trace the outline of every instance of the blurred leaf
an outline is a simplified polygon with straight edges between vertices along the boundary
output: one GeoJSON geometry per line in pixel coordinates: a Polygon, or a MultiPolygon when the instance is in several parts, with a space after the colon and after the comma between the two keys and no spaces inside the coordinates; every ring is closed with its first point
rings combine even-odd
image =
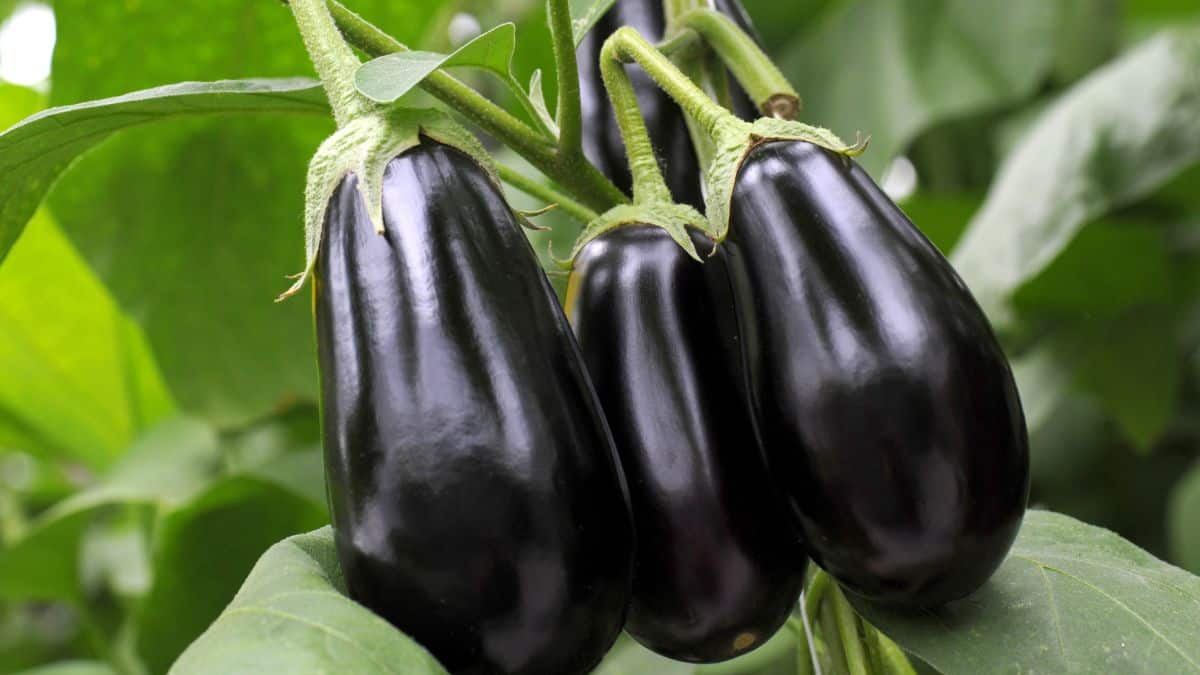
{"type": "Polygon", "coordinates": [[[1035,488],[1053,489],[1056,494],[1081,488],[1090,489],[1081,482],[1081,475],[1093,475],[1102,454],[1110,442],[1110,432],[1106,424],[1108,416],[1094,398],[1072,392],[1061,396],[1036,428],[1030,427],[1031,474],[1035,488]]]}
{"type": "Polygon", "coordinates": [[[1085,317],[1089,320],[1112,318],[1139,304],[1170,302],[1174,286],[1170,273],[1172,265],[1162,233],[1143,224],[1103,221],[1090,225],[1050,264],[1013,294],[1012,305],[1024,314],[1051,314],[1070,319],[1085,317]]]}
{"type": "Polygon", "coordinates": [[[981,201],[981,196],[968,194],[919,191],[899,204],[903,211],[932,243],[944,254],[948,254],[959,238],[971,216],[981,201]]]}
{"type": "Polygon", "coordinates": [[[117,675],[109,664],[96,661],[69,661],[56,663],[24,671],[16,675],[117,675]]]}
{"type": "Polygon", "coordinates": [[[1090,0],[1051,3],[1035,0],[983,4],[972,0],[858,0],[831,11],[818,28],[779,56],[781,68],[799,88],[805,103],[802,119],[829,127],[851,139],[857,130],[871,136],[870,150],[859,160],[877,178],[887,163],[917,135],[939,121],[1012,104],[1029,97],[1053,70],[1058,44],[1066,31],[1077,30],[1087,36],[1089,27],[1064,23],[1073,4],[1090,0]]]}
{"type": "Polygon", "coordinates": [[[6,373],[0,380],[0,445],[36,456],[82,462],[95,469],[110,464],[138,432],[169,414],[174,407],[141,332],[117,307],[106,290],[50,218],[40,211],[0,271],[0,372],[6,373]]]}
{"type": "Polygon", "coordinates": [[[173,675],[186,675],[331,672],[343,675],[390,673],[413,675],[445,672],[425,650],[369,610],[346,597],[330,527],[292,537],[273,546],[262,556],[229,606],[203,635],[185,651],[169,672],[173,675]]]}
{"type": "MultiPolygon", "coordinates": [[[[307,163],[319,143],[332,129],[331,119],[314,115],[216,117],[144,128],[118,136],[83,158],[57,186],[49,201],[57,219],[124,308],[144,327],[165,377],[182,408],[225,426],[241,425],[299,399],[316,400],[317,388],[310,308],[302,301],[277,304],[271,301],[287,285],[284,277],[303,265],[302,204],[307,163]]],[[[85,0],[56,0],[58,31],[51,96],[55,104],[93,99],[181,80],[205,81],[241,77],[289,77],[313,73],[289,11],[279,2],[141,0],[127,3],[96,3],[85,0]]],[[[353,7],[405,42],[416,44],[443,5],[422,0],[357,0],[353,7]]]]}
{"type": "Polygon", "coordinates": [[[130,127],[175,117],[236,112],[299,112],[320,113],[326,110],[323,94],[313,81],[303,78],[278,80],[248,80],[174,84],[84,103],[47,109],[0,133],[0,262],[4,258],[38,205],[58,178],[75,159],[113,134],[130,127]]]}
{"type": "Polygon", "coordinates": [[[137,651],[151,672],[164,672],[185,648],[208,627],[230,601],[258,557],[274,543],[287,536],[310,530],[327,522],[322,504],[263,480],[246,476],[231,476],[212,485],[193,500],[163,515],[156,532],[153,571],[154,583],[136,614],[137,651]]]}
{"type": "Polygon", "coordinates": [[[1070,84],[1112,57],[1118,50],[1121,23],[1126,11],[1121,0],[1083,0],[1064,3],[1063,26],[1086,27],[1086,30],[1063,30],[1057,43],[1054,77],[1056,84],[1070,84]]]}
{"type": "Polygon", "coordinates": [[[802,37],[803,30],[816,24],[823,13],[831,10],[841,4],[845,4],[848,0],[792,0],[788,2],[779,2],[779,0],[742,0],[742,4],[751,19],[756,32],[761,37],[768,52],[772,54],[783,53],[785,48],[802,37]]]}
{"type": "Polygon", "coordinates": [[[78,597],[81,591],[80,550],[83,533],[100,507],[113,504],[167,505],[185,502],[215,476],[218,465],[217,439],[211,428],[194,420],[173,418],[153,428],[138,441],[101,482],[59,504],[38,518],[25,536],[0,551],[0,599],[70,599],[78,597]]]}
{"type": "Polygon", "coordinates": [[[570,0],[569,3],[572,22],[574,45],[578,47],[583,38],[608,10],[613,5],[615,0],[570,0]]]}
{"type": "Polygon", "coordinates": [[[1074,372],[1061,356],[1062,350],[1053,338],[1043,340],[1033,348],[1013,359],[1011,365],[1018,390],[1027,427],[1032,436],[1039,431],[1070,390],[1074,372]]]}
{"type": "Polygon", "coordinates": [[[1004,163],[988,197],[954,253],[953,262],[995,324],[1004,324],[1012,318],[1007,302],[1013,292],[1054,260],[1086,222],[1154,190],[1200,158],[1200,30],[1166,32],[1081,81],[1046,111],[1004,163]]]}
{"type": "Polygon", "coordinates": [[[516,29],[514,23],[504,23],[481,34],[449,54],[420,51],[399,52],[376,58],[360,66],[355,74],[355,83],[358,91],[368,98],[381,103],[392,103],[405,95],[432,73],[440,68],[471,67],[489,71],[507,81],[512,78],[511,63],[516,45],[516,29]]]}
{"type": "Polygon", "coordinates": [[[1086,388],[1097,394],[1137,449],[1146,452],[1172,418],[1178,398],[1182,360],[1177,351],[1172,312],[1151,309],[1131,312],[1103,324],[1087,324],[1087,350],[1080,356],[1079,379],[1086,388]]]}
{"type": "Polygon", "coordinates": [[[1183,567],[1200,575],[1200,463],[1198,463],[1172,488],[1168,516],[1169,542],[1172,558],[1183,567]]]}
{"type": "MultiPolygon", "coordinates": [[[[42,109],[43,105],[43,96],[32,89],[26,87],[0,82],[0,130],[4,130],[31,115],[42,109]]],[[[0,6],[0,18],[5,13],[0,6]]]]}
{"type": "Polygon", "coordinates": [[[851,598],[866,618],[903,647],[946,675],[1004,672],[1089,673],[1200,673],[1200,611],[1200,579],[1161,561],[1110,532],[1055,513],[1030,510],[1010,556],[988,583],[970,597],[923,613],[905,613],[877,607],[851,598]]]}

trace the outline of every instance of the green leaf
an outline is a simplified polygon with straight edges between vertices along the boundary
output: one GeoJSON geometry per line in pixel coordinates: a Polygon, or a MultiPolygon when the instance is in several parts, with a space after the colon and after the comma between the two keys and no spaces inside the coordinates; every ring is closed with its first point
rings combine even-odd
{"type": "Polygon", "coordinates": [[[604,15],[616,0],[569,0],[570,14],[572,18],[572,26],[574,45],[578,47],[583,38],[604,15]]]}
{"type": "Polygon", "coordinates": [[[1081,81],[1047,109],[1005,161],[984,204],[951,259],[994,322],[1002,325],[1012,320],[1008,301],[1012,293],[1053,261],[1086,223],[1111,210],[1145,196],[1200,159],[1200,63],[1200,30],[1165,32],[1081,81]]]}
{"type": "Polygon", "coordinates": [[[118,131],[150,122],[179,117],[237,112],[298,112],[321,113],[327,109],[322,92],[313,80],[302,78],[272,80],[236,80],[200,83],[192,82],[169,85],[99,100],[48,109],[29,118],[0,134],[0,262],[4,258],[38,205],[61,174],[81,155],[118,131]]]}
{"type": "Polygon", "coordinates": [[[247,476],[231,476],[215,483],[187,503],[164,513],[156,529],[152,587],[135,615],[137,651],[150,672],[165,672],[182,651],[208,627],[232,598],[261,553],[282,538],[317,527],[327,522],[323,506],[274,483],[247,476]]]}
{"type": "Polygon", "coordinates": [[[971,596],[938,609],[911,614],[882,608],[851,598],[862,614],[904,648],[946,675],[992,673],[1200,673],[1200,579],[1161,561],[1109,531],[1051,512],[1029,511],[1010,556],[986,585],[971,596]]]}
{"type": "Polygon", "coordinates": [[[142,333],[120,309],[46,212],[37,214],[0,271],[0,371],[6,374],[0,378],[0,448],[19,450],[40,458],[77,461],[95,470],[107,467],[139,432],[170,414],[174,406],[142,333]]]}
{"type": "Polygon", "coordinates": [[[1057,44],[1066,31],[1076,30],[1086,35],[1090,27],[1065,23],[1071,3],[1023,0],[1001,3],[980,3],[975,0],[860,0],[843,5],[828,14],[812,33],[801,38],[778,59],[783,72],[799,86],[804,100],[803,120],[831,128],[845,138],[854,138],[858,130],[872,138],[869,151],[858,160],[877,178],[890,160],[918,135],[942,121],[1003,107],[1030,97],[1054,68],[1057,44]]]}
{"type": "Polygon", "coordinates": [[[355,82],[359,92],[368,98],[381,103],[392,103],[409,92],[433,72],[441,68],[460,67],[472,67],[489,71],[507,81],[511,78],[511,63],[516,44],[516,32],[514,23],[504,23],[481,34],[448,55],[423,51],[399,52],[376,58],[364,64],[356,71],[355,82]]]}
{"type": "Polygon", "coordinates": [[[1183,567],[1200,575],[1200,463],[1197,463],[1172,489],[1168,511],[1168,537],[1172,558],[1183,567]]]}
{"type": "MultiPolygon", "coordinates": [[[[287,284],[285,276],[303,268],[303,182],[310,157],[333,126],[326,114],[210,116],[145,127],[114,137],[82,158],[52,191],[49,205],[58,221],[119,302],[144,329],[164,375],[181,408],[225,427],[241,426],[300,400],[316,400],[317,386],[311,311],[307,302],[272,303],[287,284]]],[[[289,77],[313,72],[288,8],[281,2],[139,0],[131,3],[97,3],[86,0],[56,0],[57,41],[50,99],[56,104],[99,98],[180,80],[207,81],[232,78],[289,77]]],[[[422,0],[356,0],[353,7],[406,42],[422,36],[443,5],[422,0]]]]}
{"type": "Polygon", "coordinates": [[[307,534],[294,536],[275,545],[262,556],[231,603],[203,635],[184,652],[169,672],[173,675],[186,675],[330,672],[342,675],[393,673],[399,675],[441,674],[446,672],[424,649],[369,610],[346,597],[330,527],[307,534]]]}
{"type": "Polygon", "coordinates": [[[1171,273],[1172,263],[1164,235],[1149,222],[1121,222],[1105,220],[1089,224],[1053,262],[1017,290],[1012,297],[1012,305],[1024,316],[1040,316],[1078,321],[1082,315],[1092,320],[1112,319],[1136,306],[1146,304],[1164,305],[1171,303],[1174,283],[1171,273]]]}
{"type": "Polygon", "coordinates": [[[32,599],[70,599],[79,597],[81,592],[80,547],[84,532],[99,509],[112,504],[138,504],[150,506],[166,506],[186,502],[215,476],[219,465],[217,438],[210,427],[193,419],[171,419],[153,428],[140,439],[101,482],[57,505],[39,517],[21,539],[0,550],[0,598],[15,600],[32,599]]]}
{"type": "Polygon", "coordinates": [[[1172,419],[1176,408],[1181,381],[1182,360],[1176,350],[1173,312],[1156,309],[1141,309],[1125,313],[1107,324],[1088,324],[1086,351],[1080,355],[1079,378],[1085,387],[1099,396],[1105,407],[1115,418],[1135,448],[1145,453],[1172,419]]]}

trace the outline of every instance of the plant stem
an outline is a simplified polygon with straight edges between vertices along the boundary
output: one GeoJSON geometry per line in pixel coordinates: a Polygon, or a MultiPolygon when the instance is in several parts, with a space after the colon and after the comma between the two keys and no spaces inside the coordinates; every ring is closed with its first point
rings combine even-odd
{"type": "Polygon", "coordinates": [[[733,117],[730,113],[713,101],[666,57],[643,38],[635,29],[626,26],[615,31],[606,44],[611,43],[613,52],[619,60],[636,62],[683,110],[695,119],[707,135],[715,135],[722,122],[733,117]]]}
{"type": "Polygon", "coordinates": [[[599,56],[602,77],[623,139],[632,178],[632,191],[635,204],[669,203],[673,200],[664,179],[639,106],[636,93],[621,61],[616,55],[616,35],[604,43],[599,56]]]}
{"type": "Polygon", "coordinates": [[[814,669],[812,659],[812,653],[804,618],[800,616],[793,615],[787,619],[787,625],[796,639],[796,669],[797,675],[814,675],[814,669]]]}
{"type": "MultiPolygon", "coordinates": [[[[581,157],[560,159],[553,140],[537,132],[523,122],[460,81],[443,71],[434,71],[419,85],[426,91],[518,153],[540,171],[554,179],[587,206],[596,210],[604,210],[621,203],[626,203],[630,200],[593,165],[581,157]]],[[[335,0],[326,0],[334,20],[349,43],[373,57],[408,50],[405,46],[335,0]]]]}
{"type": "Polygon", "coordinates": [[[770,58],[753,39],[730,18],[711,9],[696,9],[677,16],[678,26],[697,31],[714,50],[765,115],[789,119],[794,118],[799,109],[799,98],[794,89],[770,58]]]}
{"type": "Polygon", "coordinates": [[[585,224],[596,218],[598,214],[594,211],[547,185],[523,174],[510,167],[497,163],[496,168],[497,173],[502,180],[518,190],[545,202],[555,204],[566,213],[585,224]]]}
{"type": "Polygon", "coordinates": [[[340,128],[352,119],[371,110],[373,104],[357,93],[354,83],[354,74],[360,63],[358,59],[343,40],[323,0],[290,0],[289,4],[301,35],[326,92],[336,123],[340,128]]]}
{"type": "Polygon", "coordinates": [[[580,85],[569,5],[568,0],[547,0],[547,11],[555,58],[557,83],[558,87],[556,121],[559,128],[558,152],[561,156],[568,157],[582,154],[582,129],[580,85]]]}
{"type": "Polygon", "coordinates": [[[883,633],[868,623],[864,621],[863,625],[869,632],[870,645],[877,654],[882,664],[883,672],[892,675],[917,675],[915,669],[901,648],[883,633]]]}
{"type": "Polygon", "coordinates": [[[858,629],[858,616],[847,600],[839,586],[832,584],[829,591],[829,601],[832,605],[837,629],[848,669],[851,675],[868,675],[868,669],[862,641],[858,629]]]}

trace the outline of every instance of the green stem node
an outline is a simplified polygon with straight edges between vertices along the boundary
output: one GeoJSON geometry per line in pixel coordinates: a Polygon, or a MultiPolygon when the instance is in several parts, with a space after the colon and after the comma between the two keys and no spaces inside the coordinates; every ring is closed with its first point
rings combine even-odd
{"type": "Polygon", "coordinates": [[[698,32],[714,50],[766,116],[793,120],[801,107],[799,96],[783,74],[756,42],[729,17],[710,9],[699,9],[684,13],[677,18],[680,28],[689,28],[698,32]]]}

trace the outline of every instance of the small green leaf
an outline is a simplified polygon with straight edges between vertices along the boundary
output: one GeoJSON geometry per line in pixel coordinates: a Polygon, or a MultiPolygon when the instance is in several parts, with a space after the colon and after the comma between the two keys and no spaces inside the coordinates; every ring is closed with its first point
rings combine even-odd
{"type": "Polygon", "coordinates": [[[578,48],[584,37],[603,16],[615,2],[615,0],[570,0],[569,4],[572,21],[572,28],[574,44],[578,48]]]}
{"type": "Polygon", "coordinates": [[[1200,574],[1200,463],[1198,463],[1172,488],[1168,511],[1168,537],[1172,558],[1182,566],[1194,573],[1200,574]]]}
{"type": "Polygon", "coordinates": [[[1200,578],[1161,561],[1109,531],[1052,512],[1029,511],[1012,552],[991,580],[972,596],[932,611],[904,612],[879,607],[851,598],[865,617],[905,649],[946,675],[977,675],[983,673],[1120,673],[1125,674],[1200,673],[1200,578]]]}
{"type": "Polygon", "coordinates": [[[358,90],[369,99],[382,103],[392,103],[405,95],[432,73],[440,68],[461,67],[473,67],[490,71],[507,81],[511,76],[511,61],[516,45],[516,32],[514,23],[503,23],[476,37],[448,55],[423,51],[398,52],[373,59],[358,68],[355,79],[358,90]]]}
{"type": "Polygon", "coordinates": [[[554,116],[550,113],[546,103],[542,85],[542,73],[541,69],[536,69],[531,77],[528,94],[528,98],[533,109],[542,122],[544,126],[557,136],[559,132],[554,116]]]}
{"type": "Polygon", "coordinates": [[[284,673],[337,673],[341,675],[440,675],[446,672],[427,651],[369,610],[344,596],[344,586],[330,527],[306,534],[291,537],[270,548],[259,560],[231,603],[201,637],[191,644],[170,669],[170,675],[184,675],[284,673]]]}
{"type": "Polygon", "coordinates": [[[954,252],[952,260],[993,322],[1002,325],[1012,321],[1010,295],[1054,261],[1084,225],[1109,211],[1144,196],[1200,160],[1200,50],[1200,29],[1166,31],[1079,82],[1043,113],[1002,165],[986,200],[954,252]]]}
{"type": "Polygon", "coordinates": [[[238,112],[327,112],[324,95],[317,83],[305,78],[233,80],[202,83],[193,82],[168,85],[103,99],[45,110],[0,133],[0,262],[4,258],[41,201],[62,172],[79,156],[114,133],[130,127],[170,118],[238,112]]]}

